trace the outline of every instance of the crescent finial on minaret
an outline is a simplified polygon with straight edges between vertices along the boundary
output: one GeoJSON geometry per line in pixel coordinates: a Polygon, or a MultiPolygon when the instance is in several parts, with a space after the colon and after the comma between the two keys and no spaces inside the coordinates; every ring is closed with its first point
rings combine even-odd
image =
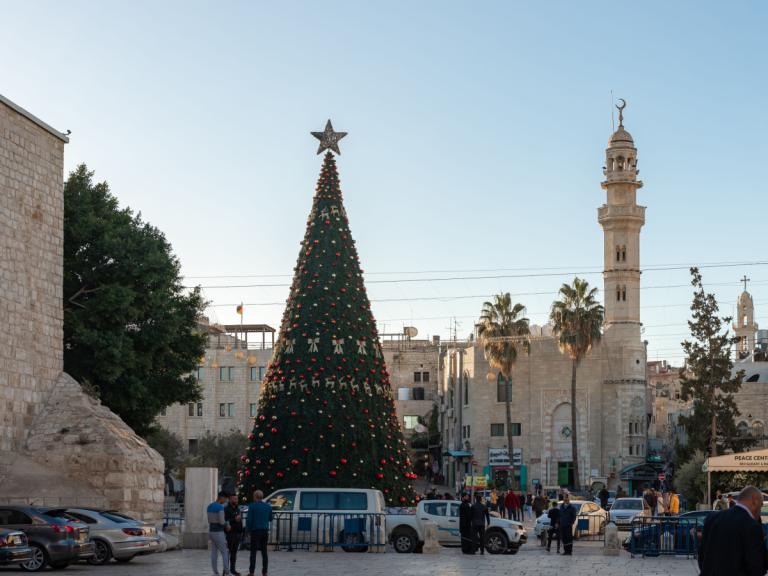
{"type": "Polygon", "coordinates": [[[619,127],[623,127],[623,111],[626,106],[627,102],[623,99],[618,99],[618,102],[622,103],[621,104],[617,104],[616,107],[619,111],[619,127]]]}

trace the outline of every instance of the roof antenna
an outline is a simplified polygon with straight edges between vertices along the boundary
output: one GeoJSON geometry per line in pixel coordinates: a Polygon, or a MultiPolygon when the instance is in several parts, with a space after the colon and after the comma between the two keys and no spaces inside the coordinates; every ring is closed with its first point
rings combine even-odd
{"type": "Polygon", "coordinates": [[[615,132],[614,110],[614,103],[613,92],[611,88],[610,92],[611,100],[611,117],[612,129],[612,133],[615,132]]]}

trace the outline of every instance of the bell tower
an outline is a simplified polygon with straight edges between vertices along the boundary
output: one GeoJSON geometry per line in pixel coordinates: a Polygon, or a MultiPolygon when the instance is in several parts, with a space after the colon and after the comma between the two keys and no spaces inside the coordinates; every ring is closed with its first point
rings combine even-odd
{"type": "Polygon", "coordinates": [[[606,179],[600,184],[607,193],[606,203],[598,209],[598,220],[604,231],[604,276],[605,338],[612,344],[638,344],[641,337],[640,304],[640,231],[645,221],[645,207],[637,205],[636,192],[644,184],[637,179],[637,152],[632,137],[623,127],[623,111],[626,105],[625,100],[619,100],[619,126],[609,140],[603,173],[606,179]]]}
{"type": "Polygon", "coordinates": [[[742,359],[746,358],[752,354],[755,348],[755,336],[759,326],[754,321],[754,303],[751,295],[747,290],[747,284],[750,280],[745,275],[741,280],[744,284],[744,290],[737,300],[736,313],[733,327],[735,335],[739,338],[736,355],[737,359],[742,359]]]}

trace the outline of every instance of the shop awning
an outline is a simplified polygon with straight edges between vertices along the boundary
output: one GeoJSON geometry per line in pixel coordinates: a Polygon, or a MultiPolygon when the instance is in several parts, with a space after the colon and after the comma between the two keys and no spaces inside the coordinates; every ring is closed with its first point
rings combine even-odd
{"type": "Polygon", "coordinates": [[[472,457],[472,452],[459,450],[447,450],[445,454],[457,458],[468,457],[472,457]]]}
{"type": "Polygon", "coordinates": [[[707,458],[702,467],[702,472],[742,471],[747,472],[755,471],[762,472],[768,472],[768,449],[760,450],[725,455],[707,458]]]}

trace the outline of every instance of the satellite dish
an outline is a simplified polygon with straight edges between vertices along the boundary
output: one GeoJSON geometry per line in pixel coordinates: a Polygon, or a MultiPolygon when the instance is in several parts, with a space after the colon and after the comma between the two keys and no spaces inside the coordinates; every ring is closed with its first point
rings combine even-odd
{"type": "Polygon", "coordinates": [[[417,328],[409,326],[404,328],[404,335],[408,337],[409,338],[413,338],[417,336],[418,332],[417,328]]]}

